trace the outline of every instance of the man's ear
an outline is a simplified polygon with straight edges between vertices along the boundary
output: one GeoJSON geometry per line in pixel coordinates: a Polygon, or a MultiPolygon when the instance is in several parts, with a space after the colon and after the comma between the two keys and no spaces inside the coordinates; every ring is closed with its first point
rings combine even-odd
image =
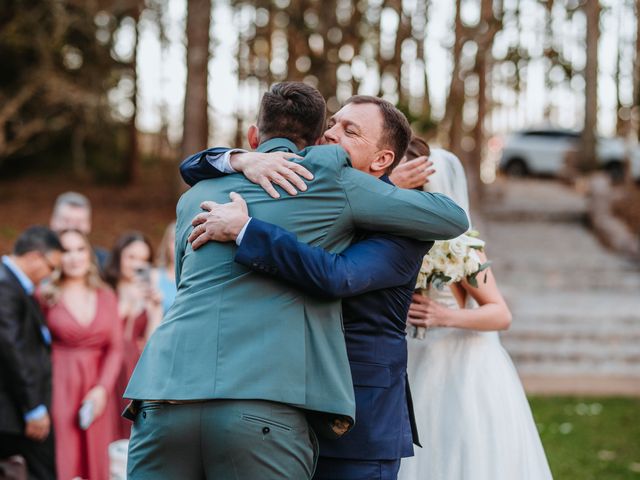
{"type": "Polygon", "coordinates": [[[395,156],[394,152],[390,150],[380,150],[377,155],[373,162],[371,163],[370,168],[371,172],[375,175],[382,176],[394,162],[395,156]]]}
{"type": "Polygon", "coordinates": [[[247,134],[247,138],[249,143],[250,148],[254,150],[258,147],[260,143],[259,138],[259,131],[257,126],[255,125],[251,125],[248,130],[247,134]]]}

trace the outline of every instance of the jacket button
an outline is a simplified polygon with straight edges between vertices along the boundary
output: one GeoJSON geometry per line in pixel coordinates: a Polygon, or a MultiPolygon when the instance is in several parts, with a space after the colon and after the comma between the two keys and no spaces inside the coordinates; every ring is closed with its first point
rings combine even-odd
{"type": "Polygon", "coordinates": [[[270,428],[265,426],[264,428],[263,426],[262,433],[266,435],[267,434],[270,432],[270,428]]]}
{"type": "Polygon", "coordinates": [[[142,412],[142,417],[145,418],[146,418],[147,415],[145,411],[142,412]]]}

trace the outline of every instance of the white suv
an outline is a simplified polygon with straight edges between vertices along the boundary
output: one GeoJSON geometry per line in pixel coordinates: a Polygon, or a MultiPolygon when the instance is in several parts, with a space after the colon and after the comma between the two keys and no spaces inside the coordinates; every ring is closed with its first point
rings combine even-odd
{"type": "MultiPolygon", "coordinates": [[[[566,156],[569,151],[578,149],[581,136],[579,132],[569,130],[549,129],[527,130],[514,133],[508,137],[503,148],[499,166],[500,170],[511,176],[540,175],[557,176],[565,165],[566,156]]],[[[614,180],[621,180],[624,170],[625,144],[621,138],[598,138],[596,147],[599,165],[608,172],[614,180]]],[[[631,152],[632,162],[632,177],[640,180],[640,149],[634,147],[631,152]]]]}

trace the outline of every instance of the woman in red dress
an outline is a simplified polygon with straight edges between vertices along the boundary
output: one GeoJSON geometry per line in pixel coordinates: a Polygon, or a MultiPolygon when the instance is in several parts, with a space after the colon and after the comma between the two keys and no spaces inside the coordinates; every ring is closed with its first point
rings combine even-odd
{"type": "Polygon", "coordinates": [[[113,394],[115,382],[122,365],[122,339],[121,326],[118,320],[117,301],[114,293],[100,278],[92,249],[86,236],[77,230],[69,230],[60,234],[60,240],[65,250],[61,269],[39,294],[52,336],[53,391],[52,417],[56,440],[57,479],[70,480],[77,477],[94,480],[107,480],[109,476],[108,445],[114,440],[117,412],[113,394]]]}
{"type": "MultiPolygon", "coordinates": [[[[117,291],[119,317],[122,325],[124,344],[124,359],[115,389],[115,394],[120,400],[121,412],[129,402],[122,398],[130,377],[148,338],[162,318],[161,298],[151,284],[150,269],[153,259],[153,251],[150,243],[144,235],[138,232],[131,232],[123,235],[118,239],[111,253],[105,272],[106,281],[117,291]]],[[[118,438],[129,438],[131,422],[122,418],[118,424],[118,438]]]]}

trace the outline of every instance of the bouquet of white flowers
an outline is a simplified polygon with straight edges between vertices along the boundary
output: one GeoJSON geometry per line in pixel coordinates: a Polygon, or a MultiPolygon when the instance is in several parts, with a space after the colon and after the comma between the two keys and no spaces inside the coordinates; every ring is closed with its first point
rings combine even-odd
{"type": "MultiPolygon", "coordinates": [[[[477,277],[479,273],[485,270],[490,266],[490,262],[482,263],[477,253],[484,250],[485,242],[479,238],[478,232],[470,231],[465,234],[451,240],[443,241],[436,241],[430,251],[424,258],[416,283],[416,290],[428,295],[428,291],[432,286],[439,289],[466,279],[469,284],[477,288],[478,284],[477,277]]],[[[424,338],[427,329],[418,326],[413,336],[417,338],[424,338]]]]}

